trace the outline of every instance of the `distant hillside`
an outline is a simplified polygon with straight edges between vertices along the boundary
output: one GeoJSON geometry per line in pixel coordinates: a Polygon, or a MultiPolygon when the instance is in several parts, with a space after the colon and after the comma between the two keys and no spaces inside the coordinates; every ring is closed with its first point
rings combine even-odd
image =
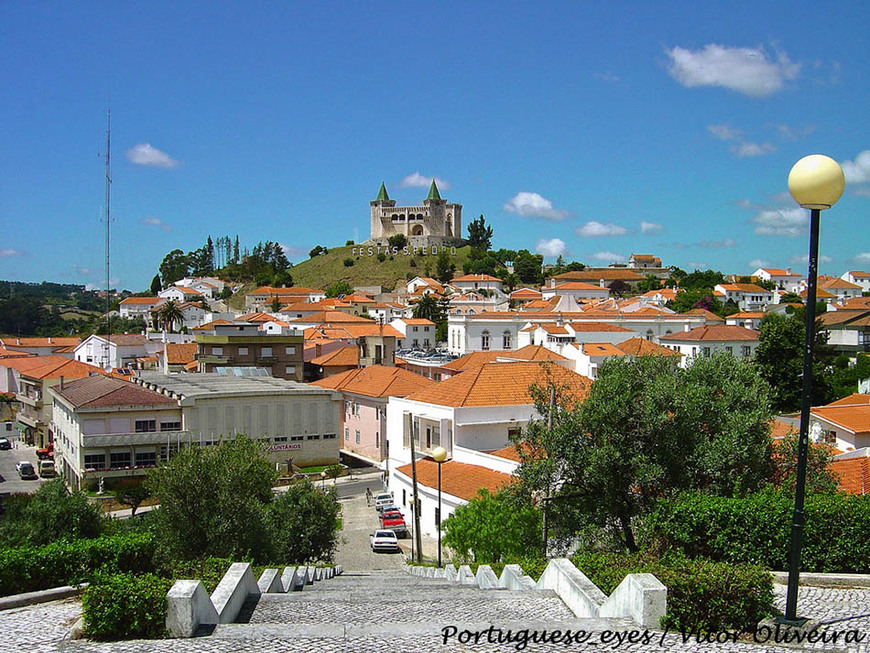
{"type": "MultiPolygon", "coordinates": [[[[385,260],[379,261],[377,256],[358,255],[359,246],[344,246],[330,249],[326,255],[320,255],[294,265],[289,271],[293,279],[293,286],[324,288],[338,281],[346,281],[352,286],[370,286],[379,285],[393,291],[398,282],[406,280],[409,276],[435,276],[437,268],[437,255],[428,254],[413,256],[400,254],[393,256],[386,256],[385,260]],[[353,260],[353,265],[346,267],[343,262],[349,258],[353,260]],[[351,254],[356,247],[357,253],[351,254]]],[[[470,247],[456,248],[456,255],[451,255],[451,261],[456,267],[456,276],[462,275],[462,264],[469,255],[470,247]]]]}

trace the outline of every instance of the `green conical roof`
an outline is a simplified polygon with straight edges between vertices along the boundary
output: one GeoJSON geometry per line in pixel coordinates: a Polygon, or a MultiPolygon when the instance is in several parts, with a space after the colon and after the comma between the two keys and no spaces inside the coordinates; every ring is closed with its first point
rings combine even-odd
{"type": "Polygon", "coordinates": [[[435,180],[433,178],[430,188],[427,200],[440,200],[442,199],[438,190],[435,180]]]}
{"type": "Polygon", "coordinates": [[[385,185],[383,181],[375,201],[389,201],[389,199],[385,185]]]}

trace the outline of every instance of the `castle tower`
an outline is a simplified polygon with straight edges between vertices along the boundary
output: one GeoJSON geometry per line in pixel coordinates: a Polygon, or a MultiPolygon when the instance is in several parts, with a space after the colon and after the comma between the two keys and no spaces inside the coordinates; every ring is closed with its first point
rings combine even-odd
{"type": "Polygon", "coordinates": [[[395,200],[390,200],[383,181],[376,199],[370,202],[371,243],[385,244],[387,239],[396,234],[404,234],[415,246],[438,245],[461,245],[461,215],[462,205],[449,203],[441,197],[436,183],[433,179],[426,199],[418,206],[397,207],[395,200]]]}
{"type": "Polygon", "coordinates": [[[371,210],[371,238],[373,239],[381,237],[385,235],[381,218],[386,213],[385,209],[389,209],[395,207],[395,200],[390,200],[383,181],[375,200],[370,202],[371,210]]]}

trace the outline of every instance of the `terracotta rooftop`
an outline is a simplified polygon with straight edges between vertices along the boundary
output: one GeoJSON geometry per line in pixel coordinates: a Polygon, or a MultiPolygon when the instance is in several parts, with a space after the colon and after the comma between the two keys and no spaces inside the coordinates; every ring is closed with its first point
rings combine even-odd
{"type": "Polygon", "coordinates": [[[457,277],[454,277],[450,282],[477,282],[481,281],[494,282],[502,282],[502,280],[497,277],[485,274],[468,274],[457,277]]]}
{"type": "Polygon", "coordinates": [[[145,335],[136,333],[138,334],[112,334],[108,336],[104,335],[97,335],[96,338],[102,341],[109,341],[117,346],[142,346],[148,341],[145,335]]]}
{"type": "Polygon", "coordinates": [[[514,299],[531,298],[539,299],[543,295],[539,291],[528,288],[521,288],[510,293],[510,297],[514,299]]]}
{"type": "Polygon", "coordinates": [[[761,287],[756,284],[748,283],[735,283],[731,284],[718,284],[727,291],[733,292],[756,293],[768,293],[772,292],[761,287]]]}
{"type": "Polygon", "coordinates": [[[0,347],[0,359],[7,358],[34,357],[34,355],[28,352],[17,350],[11,350],[0,347]]]}
{"type": "Polygon", "coordinates": [[[317,323],[326,324],[343,324],[354,323],[376,325],[372,320],[364,317],[353,315],[337,310],[329,310],[325,311],[319,311],[298,320],[291,320],[291,322],[317,323]]]}
{"type": "Polygon", "coordinates": [[[606,281],[620,280],[633,281],[641,281],[646,277],[628,269],[623,268],[621,269],[595,270],[590,270],[567,272],[551,277],[558,280],[573,281],[584,281],[592,283],[598,283],[602,278],[606,281]]]}
{"type": "Polygon", "coordinates": [[[640,337],[635,337],[622,342],[617,345],[620,350],[626,354],[633,356],[653,356],[678,357],[684,355],[673,350],[640,337]]]}
{"type": "Polygon", "coordinates": [[[796,277],[800,277],[801,275],[786,270],[780,269],[764,268],[760,268],[769,275],[772,276],[796,277]]]}
{"type": "Polygon", "coordinates": [[[798,434],[798,429],[796,426],[787,423],[775,418],[776,419],[771,420],[771,438],[776,439],[780,439],[789,436],[798,434]]]}
{"type": "Polygon", "coordinates": [[[422,376],[400,368],[376,365],[360,369],[349,370],[312,383],[312,385],[373,397],[405,396],[423,388],[430,386],[436,382],[422,376]]]}
{"type": "Polygon", "coordinates": [[[6,337],[0,338],[0,346],[13,349],[16,347],[52,347],[50,346],[62,347],[81,344],[82,339],[77,337],[55,337],[6,337]]]}
{"type": "MultiPolygon", "coordinates": [[[[475,497],[479,489],[485,488],[494,493],[513,482],[513,477],[508,474],[494,471],[485,467],[456,462],[451,460],[441,464],[442,470],[441,488],[444,493],[469,501],[475,497]]],[[[417,482],[425,486],[433,489],[438,487],[438,464],[432,458],[425,458],[416,461],[417,482]]],[[[411,479],[412,476],[412,464],[407,464],[395,470],[411,479]]]]}
{"type": "Polygon", "coordinates": [[[0,360],[0,367],[3,367],[16,370],[21,374],[25,374],[31,370],[42,367],[51,362],[55,362],[59,364],[64,361],[69,361],[70,359],[64,356],[54,355],[42,356],[28,355],[24,352],[24,356],[4,358],[0,360]]]}
{"type": "Polygon", "coordinates": [[[26,372],[22,372],[22,375],[32,379],[42,380],[49,379],[56,379],[62,377],[69,379],[85,377],[96,374],[105,374],[101,368],[78,361],[62,357],[61,361],[54,360],[42,366],[30,369],[26,372]]]}
{"type": "Polygon", "coordinates": [[[565,357],[542,346],[530,344],[513,351],[500,352],[498,359],[535,361],[550,360],[567,360],[565,357]]]}
{"type": "Polygon", "coordinates": [[[829,466],[831,470],[838,478],[840,489],[850,494],[863,495],[870,494],[870,456],[865,455],[831,461],[829,466]]]}
{"type": "Polygon", "coordinates": [[[870,404],[870,394],[853,393],[848,396],[827,404],[826,406],[840,406],[863,405],[870,404]]]}
{"type": "Polygon", "coordinates": [[[587,356],[624,356],[628,354],[617,346],[609,343],[587,343],[577,344],[587,356]]]}
{"type": "Polygon", "coordinates": [[[356,346],[347,346],[335,350],[312,359],[308,362],[312,364],[325,367],[356,366],[359,364],[359,353],[356,346]]]}
{"type": "Polygon", "coordinates": [[[485,351],[472,352],[441,366],[444,369],[459,371],[463,371],[472,369],[476,369],[489,362],[493,362],[499,357],[513,352],[485,351]]]}
{"type": "Polygon", "coordinates": [[[854,290],[859,291],[861,290],[861,286],[836,277],[824,277],[820,276],[818,279],[818,287],[828,289],[854,290]]]}
{"type": "Polygon", "coordinates": [[[181,344],[173,343],[166,343],[164,353],[168,364],[175,365],[184,365],[195,360],[195,356],[197,352],[198,347],[197,343],[185,343],[181,344]]]}
{"type": "Polygon", "coordinates": [[[621,332],[631,333],[632,330],[613,324],[601,322],[581,322],[573,321],[569,323],[571,327],[575,332],[612,332],[616,333],[621,332]]]}
{"type": "Polygon", "coordinates": [[[414,326],[414,325],[421,326],[435,326],[434,322],[424,318],[398,318],[407,325],[414,326]]]}
{"type": "Polygon", "coordinates": [[[76,408],[103,408],[127,406],[144,406],[177,405],[177,400],[128,381],[106,376],[94,376],[79,379],[66,384],[61,390],[59,386],[54,388],[54,392],[65,399],[76,408]]]}
{"type": "Polygon", "coordinates": [[[121,301],[119,305],[143,305],[150,306],[165,301],[165,298],[161,297],[128,297],[121,301]]]}
{"type": "Polygon", "coordinates": [[[492,362],[449,378],[431,387],[408,395],[408,399],[433,404],[456,407],[513,405],[526,405],[535,403],[528,390],[532,384],[545,385],[550,378],[557,384],[567,386],[566,395],[571,399],[582,402],[591,387],[592,380],[553,363],[542,362],[492,362]]]}
{"type": "Polygon", "coordinates": [[[660,341],[699,341],[712,342],[735,341],[758,341],[759,337],[756,331],[739,326],[713,325],[705,325],[692,329],[687,332],[679,332],[670,334],[660,337],[660,341]]]}
{"type": "Polygon", "coordinates": [[[542,290],[550,290],[554,292],[561,290],[591,290],[608,292],[608,288],[603,288],[599,285],[580,281],[568,281],[556,285],[555,288],[544,287],[542,290]]]}
{"type": "Polygon", "coordinates": [[[862,405],[847,405],[815,407],[811,409],[811,413],[816,416],[832,423],[856,434],[861,433],[870,433],[870,404],[864,404],[862,405]]]}
{"type": "Polygon", "coordinates": [[[299,295],[322,294],[323,291],[311,288],[301,287],[278,288],[266,286],[262,286],[248,293],[248,295],[299,295]]]}

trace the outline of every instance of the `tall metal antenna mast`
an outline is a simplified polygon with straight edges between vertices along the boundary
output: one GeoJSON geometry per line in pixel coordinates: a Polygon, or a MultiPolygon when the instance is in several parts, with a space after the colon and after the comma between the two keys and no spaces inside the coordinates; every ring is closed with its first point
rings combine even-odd
{"type": "Polygon", "coordinates": [[[109,365],[110,349],[111,325],[111,318],[110,314],[111,308],[110,260],[110,224],[111,220],[110,207],[110,195],[111,180],[110,157],[110,142],[111,126],[110,109],[107,109],[107,134],[106,138],[107,144],[105,158],[105,270],[106,292],[106,326],[107,332],[106,337],[107,341],[106,350],[106,364],[109,365]]]}

